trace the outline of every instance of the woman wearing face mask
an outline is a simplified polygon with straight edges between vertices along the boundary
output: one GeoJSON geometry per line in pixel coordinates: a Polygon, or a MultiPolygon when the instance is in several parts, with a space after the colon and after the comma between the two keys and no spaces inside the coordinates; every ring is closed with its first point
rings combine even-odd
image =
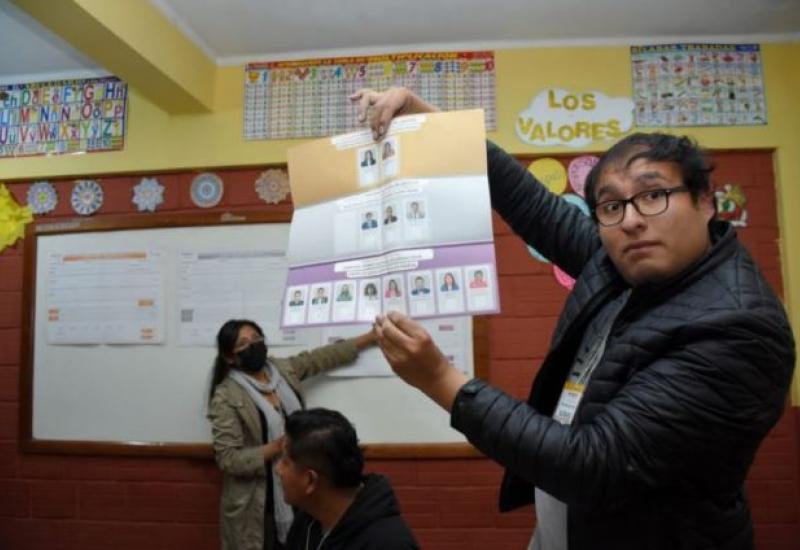
{"type": "Polygon", "coordinates": [[[346,340],[286,358],[269,357],[262,329],[252,320],[229,320],[221,328],[217,336],[217,355],[214,365],[209,398],[208,418],[211,422],[216,461],[223,472],[220,530],[223,550],[274,550],[282,548],[293,518],[291,507],[284,502],[282,487],[273,467],[273,460],[280,452],[285,417],[304,406],[299,382],[306,378],[354,361],[361,350],[375,344],[374,331],[346,340]]]}

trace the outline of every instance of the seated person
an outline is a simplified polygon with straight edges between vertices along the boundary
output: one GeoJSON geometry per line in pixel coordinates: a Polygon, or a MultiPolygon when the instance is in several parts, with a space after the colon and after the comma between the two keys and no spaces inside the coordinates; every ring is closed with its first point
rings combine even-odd
{"type": "Polygon", "coordinates": [[[423,277],[417,276],[415,279],[415,285],[411,292],[412,295],[425,295],[430,293],[430,289],[425,286],[425,281],[423,277]]]}
{"type": "Polygon", "coordinates": [[[289,302],[289,306],[300,306],[304,305],[304,301],[302,298],[302,293],[300,290],[296,290],[293,294],[293,299],[289,302]]]}
{"type": "Polygon", "coordinates": [[[351,294],[349,285],[345,284],[340,289],[339,293],[336,298],[336,302],[347,301],[352,301],[353,298],[351,294]]]}
{"type": "Polygon", "coordinates": [[[378,227],[377,221],[373,217],[373,212],[367,212],[364,216],[364,221],[361,225],[361,230],[373,229],[378,227]]]}
{"type": "Polygon", "coordinates": [[[394,215],[393,208],[392,206],[387,206],[385,210],[384,225],[386,225],[397,222],[398,219],[396,215],[394,215]]]}
{"type": "Polygon", "coordinates": [[[419,545],[401,515],[398,502],[386,477],[378,474],[363,475],[364,460],[355,430],[348,420],[338,412],[320,408],[294,412],[286,419],[283,450],[277,469],[284,492],[284,500],[298,510],[287,537],[286,548],[389,550],[418,549],[419,545]]]}
{"type": "Polygon", "coordinates": [[[323,287],[319,287],[316,292],[316,296],[312,300],[312,305],[320,305],[328,303],[328,299],[325,294],[325,290],[323,287]]]}
{"type": "Polygon", "coordinates": [[[482,270],[476,270],[473,275],[472,281],[470,281],[469,286],[470,289],[476,289],[487,288],[488,284],[486,280],[484,279],[484,275],[482,270]]]}

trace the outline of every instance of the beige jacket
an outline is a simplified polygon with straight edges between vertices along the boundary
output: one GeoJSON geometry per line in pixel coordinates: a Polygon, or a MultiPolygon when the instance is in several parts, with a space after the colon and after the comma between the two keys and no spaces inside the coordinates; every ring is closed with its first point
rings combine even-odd
{"type": "MultiPolygon", "coordinates": [[[[267,487],[267,469],[262,452],[263,439],[261,425],[257,408],[245,390],[228,376],[215,389],[207,415],[212,425],[213,444],[216,461],[223,473],[221,504],[220,531],[223,550],[262,550],[264,542],[264,512],[267,487]]],[[[303,402],[300,383],[304,379],[354,361],[358,354],[354,341],[348,340],[286,358],[269,358],[270,362],[278,369],[303,402]]]]}

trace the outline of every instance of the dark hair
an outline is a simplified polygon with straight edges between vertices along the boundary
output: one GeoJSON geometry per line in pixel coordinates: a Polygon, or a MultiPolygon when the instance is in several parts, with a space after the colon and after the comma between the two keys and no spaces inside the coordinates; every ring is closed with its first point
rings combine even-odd
{"type": "Polygon", "coordinates": [[[209,393],[209,402],[213,398],[214,392],[218,384],[222,382],[228,374],[231,368],[230,357],[234,355],[234,349],[241,328],[245,326],[250,326],[260,335],[264,337],[263,331],[259,325],[253,321],[245,319],[232,319],[224,323],[218,332],[217,337],[217,355],[214,362],[209,393]]]}
{"type": "Polygon", "coordinates": [[[296,411],[288,417],[285,424],[286,450],[291,460],[315,471],[329,481],[335,488],[350,488],[358,486],[362,479],[364,460],[355,430],[351,423],[339,412],[322,408],[296,411]]]}
{"type": "Polygon", "coordinates": [[[607,167],[617,163],[626,168],[639,159],[645,159],[650,161],[673,162],[679,167],[684,185],[688,188],[692,198],[696,201],[699,196],[709,191],[711,186],[709,175],[714,169],[705,152],[697,143],[687,136],[677,136],[661,133],[634,133],[619,141],[606,152],[588,174],[585,185],[585,198],[588,206],[593,213],[596,206],[595,190],[600,176],[607,167]]]}

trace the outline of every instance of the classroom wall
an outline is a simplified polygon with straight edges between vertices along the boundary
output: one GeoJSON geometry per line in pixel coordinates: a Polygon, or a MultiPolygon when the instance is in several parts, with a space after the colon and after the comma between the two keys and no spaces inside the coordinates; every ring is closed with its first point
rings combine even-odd
{"type": "MultiPolygon", "coordinates": [[[[296,144],[298,140],[244,141],[242,126],[243,70],[240,66],[219,68],[216,80],[215,108],[211,113],[175,116],[162,111],[131,88],[126,148],[121,152],[10,159],[2,159],[1,182],[15,179],[199,168],[203,167],[255,165],[286,161],[286,148],[296,144]]],[[[796,214],[800,199],[800,145],[798,141],[800,121],[800,42],[762,44],[769,124],[764,126],[717,128],[691,128],[685,130],[708,148],[774,148],[779,202],[782,260],[787,307],[795,326],[795,337],[800,337],[800,254],[789,252],[800,250],[800,218],[796,214]]],[[[514,133],[515,116],[526,107],[533,95],[548,85],[577,90],[598,90],[610,96],[631,96],[629,48],[624,46],[545,48],[496,51],[497,71],[497,110],[498,130],[489,136],[512,153],[565,151],[563,147],[535,149],[521,142],[514,133]]],[[[796,379],[793,391],[794,404],[800,404],[800,386],[796,379]]],[[[597,143],[587,149],[595,151],[604,150],[611,143],[597,143]]]]}
{"type": "MultiPolygon", "coordinates": [[[[16,444],[22,277],[22,246],[18,244],[0,254],[0,549],[59,548],[218,548],[217,516],[220,476],[211,460],[200,460],[28,455],[19,453],[16,444]]],[[[165,209],[180,212],[193,208],[188,200],[189,168],[258,165],[284,161],[286,148],[297,141],[243,143],[241,125],[242,70],[238,67],[220,70],[215,111],[208,115],[171,116],[152,106],[132,89],[127,143],[124,152],[0,160],[0,178],[22,202],[29,181],[80,175],[180,171],[160,178],[167,189],[165,209]]],[[[405,513],[426,549],[523,548],[533,523],[530,509],[500,516],[494,510],[501,470],[488,460],[370,461],[369,468],[390,475],[405,513]]],[[[764,127],[690,130],[704,145],[715,148],[773,148],[781,254],[777,260],[773,248],[758,259],[772,269],[796,323],[800,316],[800,222],[798,218],[800,159],[797,142],[800,125],[800,44],[779,44],[763,46],[770,125],[764,127]]],[[[541,360],[566,291],[556,284],[548,267],[533,260],[501,220],[494,220],[504,313],[491,319],[491,382],[519,397],[524,397],[541,360]]],[[[498,131],[491,137],[515,153],[556,152],[560,149],[535,150],[521,143],[513,133],[513,119],[539,89],[552,84],[578,91],[595,89],[610,95],[629,95],[630,81],[627,47],[519,50],[498,52],[498,131]]],[[[790,408],[762,447],[748,480],[759,549],[793,549],[800,536],[800,476],[797,408],[790,408]]],[[[229,186],[220,209],[265,207],[252,190],[253,170],[246,170],[229,186]]],[[[139,178],[103,178],[107,198],[102,214],[132,213],[130,188],[139,178]]],[[[60,193],[62,208],[51,217],[70,216],[65,192],[60,193]]],[[[741,170],[754,168],[746,162],[741,170]]]]}

